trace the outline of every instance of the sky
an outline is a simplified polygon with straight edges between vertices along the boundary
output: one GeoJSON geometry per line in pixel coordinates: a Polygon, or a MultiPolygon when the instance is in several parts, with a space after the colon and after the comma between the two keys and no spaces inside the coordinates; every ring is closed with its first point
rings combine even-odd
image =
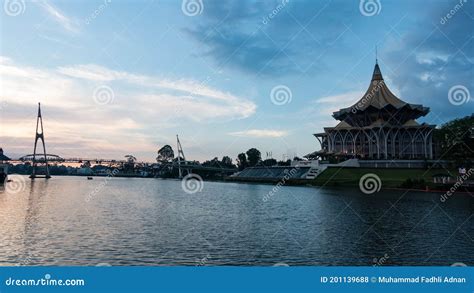
{"type": "Polygon", "coordinates": [[[178,133],[187,159],[201,161],[227,155],[235,160],[237,154],[254,147],[278,160],[296,155],[302,156],[321,148],[312,134],[337,124],[331,112],[350,106],[360,99],[369,85],[376,57],[387,85],[401,100],[430,107],[431,112],[418,121],[439,125],[474,112],[474,75],[474,2],[470,0],[399,0],[323,1],[301,0],[258,1],[252,0],[162,0],[36,1],[2,0],[0,25],[0,145],[8,156],[15,157],[33,153],[37,105],[41,101],[47,152],[64,157],[123,159],[125,155],[132,154],[140,161],[154,161],[159,148],[169,143],[176,151],[176,137],[178,133]]]}

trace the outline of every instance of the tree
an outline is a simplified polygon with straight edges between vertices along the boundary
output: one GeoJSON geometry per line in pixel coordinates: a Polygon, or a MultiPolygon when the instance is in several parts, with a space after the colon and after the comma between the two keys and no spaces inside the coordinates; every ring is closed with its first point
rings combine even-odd
{"type": "Polygon", "coordinates": [[[156,159],[158,163],[166,163],[172,161],[174,157],[174,152],[171,146],[170,145],[166,145],[164,146],[158,150],[158,155],[156,159]]]}
{"type": "Polygon", "coordinates": [[[291,160],[288,159],[287,161],[280,161],[278,162],[278,166],[291,166],[291,160]]]}
{"type": "Polygon", "coordinates": [[[220,163],[218,158],[216,157],[215,156],[212,160],[208,160],[202,163],[202,166],[211,167],[218,167],[216,168],[220,167],[220,163]]]}
{"type": "Polygon", "coordinates": [[[232,162],[232,159],[231,158],[227,156],[223,156],[222,160],[221,161],[221,165],[224,167],[228,167],[233,168],[234,166],[232,162]]]}
{"type": "Polygon", "coordinates": [[[455,161],[459,165],[464,165],[467,167],[472,166],[474,159],[474,140],[473,136],[474,116],[473,115],[462,118],[453,120],[443,125],[434,132],[434,139],[439,147],[439,156],[443,159],[450,159],[455,161]]]}
{"type": "Polygon", "coordinates": [[[251,166],[252,167],[257,165],[261,160],[261,153],[258,149],[254,148],[251,148],[246,152],[248,160],[249,166],[251,166]]]}
{"type": "Polygon", "coordinates": [[[269,167],[277,165],[277,160],[272,158],[268,159],[267,159],[262,162],[262,165],[269,167]]]}
{"type": "Polygon", "coordinates": [[[133,172],[135,167],[135,163],[137,159],[132,155],[127,155],[125,157],[127,160],[127,162],[123,165],[123,169],[127,172],[133,172]]]}
{"type": "Polygon", "coordinates": [[[127,163],[132,164],[134,164],[136,161],[137,160],[136,157],[135,157],[132,155],[126,155],[125,158],[127,158],[127,163]]]}
{"type": "Polygon", "coordinates": [[[237,162],[239,170],[242,170],[248,167],[248,163],[247,158],[245,153],[240,153],[237,158],[237,162]]]}

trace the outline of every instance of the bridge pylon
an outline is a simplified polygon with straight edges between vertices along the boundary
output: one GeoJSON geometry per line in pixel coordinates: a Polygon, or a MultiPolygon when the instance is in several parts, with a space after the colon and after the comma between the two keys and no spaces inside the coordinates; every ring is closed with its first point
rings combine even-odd
{"type": "MultiPolygon", "coordinates": [[[[38,103],[38,111],[36,129],[34,148],[32,164],[33,169],[30,178],[34,179],[40,177],[48,179],[51,178],[49,171],[47,156],[45,145],[43,128],[43,124],[41,112],[40,103],[38,103]],[[43,159],[37,160],[37,156],[36,152],[38,140],[41,140],[43,148],[43,159]],[[38,164],[44,165],[45,169],[45,175],[38,175],[37,172],[38,164]]],[[[40,154],[37,155],[40,156],[40,154]]]]}
{"type": "MultiPolygon", "coordinates": [[[[179,178],[181,179],[183,178],[182,174],[181,163],[181,155],[184,161],[184,164],[186,164],[186,160],[180,141],[178,135],[176,135],[177,139],[177,145],[178,155],[177,160],[178,158],[178,164],[179,178]]],[[[188,172],[189,174],[189,169],[188,172]]]]}

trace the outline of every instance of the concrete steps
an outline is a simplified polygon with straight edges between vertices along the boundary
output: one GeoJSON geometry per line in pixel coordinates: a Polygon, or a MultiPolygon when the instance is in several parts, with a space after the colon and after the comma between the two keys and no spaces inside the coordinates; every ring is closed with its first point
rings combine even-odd
{"type": "Polygon", "coordinates": [[[314,179],[326,169],[326,167],[318,166],[320,167],[314,167],[310,168],[310,170],[305,174],[305,178],[310,180],[314,179]]]}

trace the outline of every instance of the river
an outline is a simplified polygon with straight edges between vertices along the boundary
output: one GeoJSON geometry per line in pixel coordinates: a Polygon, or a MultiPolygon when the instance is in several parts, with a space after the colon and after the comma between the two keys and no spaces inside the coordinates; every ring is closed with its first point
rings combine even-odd
{"type": "Polygon", "coordinates": [[[95,178],[56,176],[48,180],[40,179],[32,181],[25,176],[15,175],[10,183],[0,188],[0,265],[143,265],[147,266],[172,265],[290,265],[464,265],[474,265],[474,198],[468,195],[454,195],[444,202],[440,201],[441,194],[399,191],[383,191],[367,196],[355,189],[283,186],[275,190],[273,185],[215,182],[204,181],[193,193],[186,192],[179,180],[128,178],[95,178]]]}

